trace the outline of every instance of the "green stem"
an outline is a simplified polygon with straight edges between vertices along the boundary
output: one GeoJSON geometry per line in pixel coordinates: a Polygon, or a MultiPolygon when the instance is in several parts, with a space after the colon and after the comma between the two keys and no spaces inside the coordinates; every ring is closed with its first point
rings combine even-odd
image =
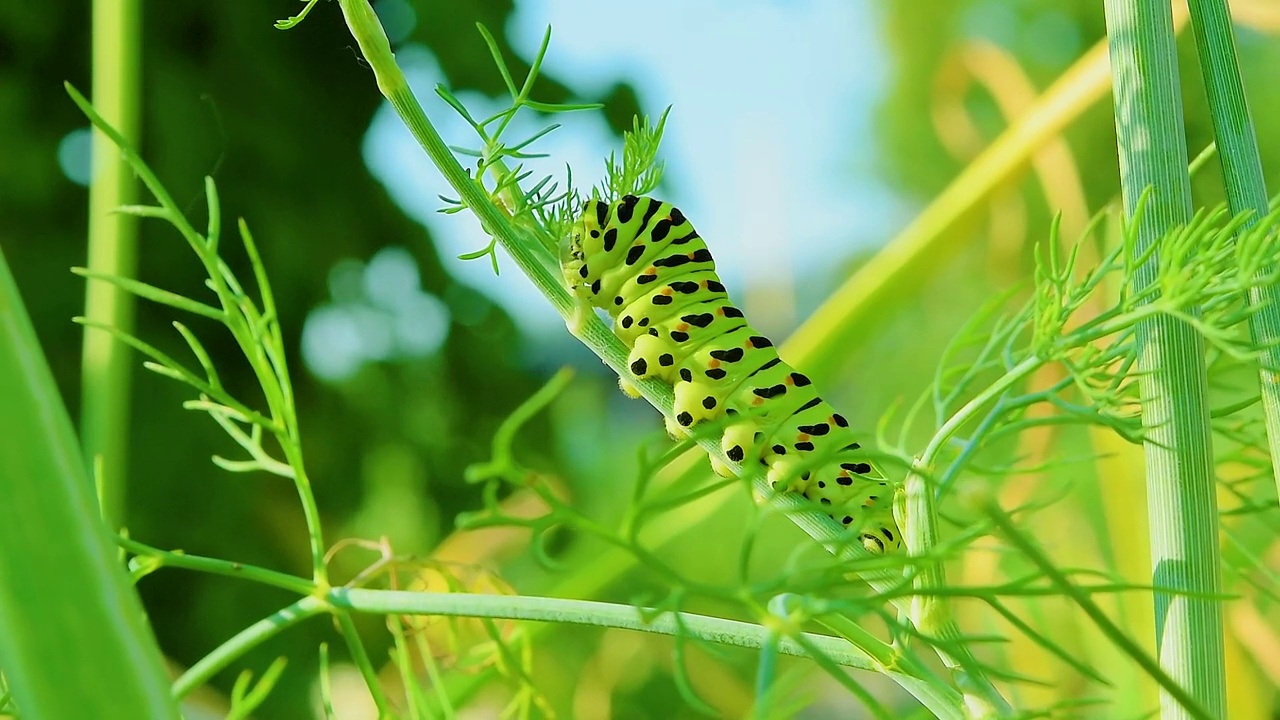
{"type": "MultiPolygon", "coordinates": [[[[404,691],[406,714],[409,718],[419,718],[423,716],[426,703],[421,683],[418,679],[414,661],[410,652],[401,617],[397,615],[387,617],[387,625],[394,639],[392,661],[399,671],[399,678],[404,691]]],[[[424,655],[422,664],[430,670],[431,660],[424,655]]],[[[428,678],[431,683],[436,683],[429,671],[428,678]]]]}
{"type": "MultiPolygon", "coordinates": [[[[220,301],[222,312],[217,319],[225,324],[248,359],[261,387],[270,410],[271,422],[264,422],[256,413],[249,420],[272,430],[277,436],[291,466],[297,469],[293,477],[307,523],[315,583],[327,586],[327,572],[324,560],[325,550],[319,512],[304,468],[292,397],[274,305],[256,248],[244,222],[238,223],[242,239],[253,262],[263,297],[264,311],[271,318],[272,330],[266,338],[259,338],[257,326],[264,318],[249,302],[241,303],[235,299],[243,294],[216,251],[220,230],[216,191],[211,179],[205,178],[211,220],[208,239],[197,232],[152,171],[118,129],[114,128],[70,83],[64,83],[67,92],[94,125],[114,143],[120,154],[156,199],[160,208],[149,215],[167,220],[177,229],[205,267],[212,288],[220,301]]],[[[89,323],[93,327],[109,328],[113,335],[143,350],[150,348],[109,324],[89,323]]]]}
{"type": "Polygon", "coordinates": [[[174,682],[172,688],[173,697],[180,699],[207,682],[216,674],[227,667],[232,662],[266,640],[307,619],[323,613],[329,608],[324,601],[311,595],[303,598],[242,630],[199,661],[174,682]]]}
{"type": "MultiPolygon", "coordinates": [[[[1139,381],[1142,403],[1154,585],[1187,590],[1191,595],[1156,592],[1156,641],[1161,667],[1214,717],[1226,716],[1222,608],[1216,598],[1222,588],[1203,338],[1187,323],[1162,314],[1142,321],[1136,327],[1139,381]]],[[[1171,10],[1167,0],[1106,0],[1105,8],[1113,76],[1121,177],[1126,217],[1131,221],[1145,193],[1151,193],[1139,226],[1134,252],[1140,254],[1191,217],[1190,182],[1186,167],[1187,154],[1171,10]]],[[[1160,694],[1163,718],[1190,717],[1188,704],[1165,686],[1160,694]]],[[[1135,291],[1151,287],[1158,277],[1157,256],[1135,269],[1135,291]]]]}
{"type": "Polygon", "coordinates": [[[763,644],[757,666],[754,694],[755,698],[753,713],[754,720],[766,720],[774,702],[773,694],[771,690],[775,682],[777,673],[777,663],[779,654],[778,645],[780,638],[776,632],[769,631],[763,644]]]}
{"type": "MultiPolygon", "coordinates": [[[[862,670],[873,670],[885,674],[943,717],[964,717],[961,697],[925,669],[860,629],[857,636],[871,647],[881,647],[881,660],[876,661],[844,639],[802,632],[803,643],[785,637],[779,638],[764,626],[685,612],[664,614],[647,621],[634,606],[611,603],[546,597],[500,596],[496,594],[432,593],[335,588],[326,596],[335,607],[378,614],[435,615],[514,620],[538,620],[546,623],[591,625],[699,639],[703,641],[762,650],[776,643],[776,652],[797,657],[813,657],[803,644],[808,644],[835,664],[862,670]]],[[[849,632],[857,625],[848,620],[840,626],[849,632]]]]}
{"type": "Polygon", "coordinates": [[[242,563],[187,554],[179,551],[165,551],[122,537],[117,539],[117,545],[138,556],[153,559],[162,567],[171,567],[249,580],[304,595],[312,594],[316,589],[315,583],[296,576],[242,563]]]}
{"type": "MultiPolygon", "coordinates": [[[[688,637],[730,646],[758,649],[767,644],[769,631],[759,625],[688,613],[665,613],[646,621],[635,606],[600,602],[543,597],[490,595],[462,593],[426,593],[385,590],[334,588],[325,596],[334,607],[375,614],[406,614],[538,621],[614,628],[668,635],[682,634],[688,637]]],[[[806,633],[806,638],[837,664],[863,670],[878,669],[868,656],[840,638],[806,633]]],[[[779,644],[779,651],[790,656],[809,657],[798,644],[784,638],[779,644]]]]}
{"type": "Polygon", "coordinates": [[[911,554],[922,559],[923,564],[913,578],[913,587],[918,593],[907,603],[897,603],[919,631],[949,645],[949,650],[938,644],[935,649],[943,664],[953,672],[970,703],[982,702],[989,714],[1005,714],[1011,711],[1009,704],[984,675],[980,666],[961,642],[950,643],[961,637],[952,617],[949,604],[931,591],[946,587],[945,568],[940,560],[927,558],[929,549],[937,546],[940,540],[939,521],[935,505],[936,489],[932,475],[936,459],[958,431],[989,405],[1044,364],[1042,358],[1032,355],[1011,368],[1000,378],[967,402],[939,428],[904,480],[907,503],[904,539],[911,554]]]}
{"type": "Polygon", "coordinates": [[[396,62],[383,28],[367,0],[339,0],[348,27],[373,71],[380,92],[384,95],[426,153],[469,210],[475,214],[488,234],[497,238],[519,266],[564,317],[569,318],[574,308],[574,303],[558,279],[537,261],[536,243],[523,243],[521,235],[456,159],[423,111],[396,62]]]}
{"type": "Polygon", "coordinates": [[[816,618],[817,622],[827,627],[856,646],[872,652],[873,661],[878,663],[886,674],[911,694],[939,718],[961,720],[972,717],[966,710],[965,698],[940,679],[911,652],[903,648],[890,648],[848,618],[840,615],[824,615],[816,618]],[[871,650],[880,647],[880,651],[871,650]]]}
{"type": "Polygon", "coordinates": [[[313,567],[313,582],[323,588],[329,587],[321,518],[309,478],[304,467],[304,462],[298,438],[288,443],[281,437],[281,445],[284,449],[288,464],[295,470],[294,482],[296,492],[303,509],[313,567]]]}
{"type": "Polygon", "coordinates": [[[445,685],[445,680],[436,661],[433,649],[428,642],[428,633],[415,633],[414,638],[418,651],[426,670],[429,681],[434,692],[434,699],[439,706],[444,717],[450,720],[456,717],[456,712],[449,697],[448,689],[445,685]]]}
{"type": "MultiPolygon", "coordinates": [[[[1233,215],[1252,210],[1255,215],[1244,230],[1269,213],[1269,203],[1254,126],[1248,106],[1239,68],[1230,14],[1225,0],[1190,0],[1189,7],[1202,69],[1216,144],[1219,149],[1228,204],[1233,215]]],[[[1274,479],[1280,490],[1280,287],[1272,285],[1251,289],[1250,300],[1254,310],[1248,318],[1254,346],[1260,348],[1260,385],[1274,479]]],[[[1261,274],[1268,274],[1273,269],[1268,266],[1260,269],[1261,274]]]]}
{"type": "Polygon", "coordinates": [[[985,406],[999,398],[1003,393],[1039,368],[1045,362],[1038,357],[1031,355],[1009,370],[997,381],[970,400],[947,420],[934,434],[926,448],[920,456],[917,468],[930,468],[938,455],[947,445],[955,434],[985,406]]]}
{"type": "MultiPolygon", "coordinates": [[[[131,374],[129,348],[106,334],[85,329],[82,354],[81,439],[87,463],[100,456],[102,512],[113,529],[124,524],[131,374]]],[[[131,144],[136,144],[139,135],[140,31],[141,10],[139,0],[95,0],[92,8],[92,88],[94,104],[131,144]]],[[[88,267],[91,271],[128,278],[136,274],[137,218],[125,213],[114,213],[115,208],[135,203],[139,186],[131,168],[111,140],[100,131],[93,132],[92,178],[89,190],[88,267]]],[[[105,323],[129,334],[133,328],[135,301],[132,294],[107,282],[86,282],[85,316],[94,322],[105,323]]]]}
{"type": "Polygon", "coordinates": [[[388,718],[393,716],[391,704],[382,687],[377,675],[377,671],[373,666],[349,612],[342,610],[337,610],[334,614],[352,657],[353,662],[359,670],[379,711],[379,718],[388,718]]]}

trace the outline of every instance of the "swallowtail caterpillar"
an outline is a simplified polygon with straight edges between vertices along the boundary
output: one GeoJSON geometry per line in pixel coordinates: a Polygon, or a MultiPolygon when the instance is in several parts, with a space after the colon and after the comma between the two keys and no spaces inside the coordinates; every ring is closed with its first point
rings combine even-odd
{"type": "MultiPolygon", "coordinates": [[[[856,460],[857,445],[845,419],[821,398],[809,379],[783,362],[769,340],[755,332],[729,300],[706,244],[683,214],[669,203],[629,195],[612,204],[590,200],[562,243],[560,260],[565,282],[580,303],[580,314],[603,308],[614,320],[614,332],[630,349],[628,365],[635,378],[657,378],[674,386],[674,424],[668,419],[669,430],[678,435],[702,421],[724,421],[721,446],[727,458],[739,463],[754,458],[767,467],[767,479],[775,490],[798,492],[822,506],[832,518],[856,532],[869,552],[880,553],[901,547],[900,534],[892,513],[892,489],[867,462],[856,460]]],[[[713,469],[722,476],[732,476],[735,470],[712,458],[713,469]]]]}

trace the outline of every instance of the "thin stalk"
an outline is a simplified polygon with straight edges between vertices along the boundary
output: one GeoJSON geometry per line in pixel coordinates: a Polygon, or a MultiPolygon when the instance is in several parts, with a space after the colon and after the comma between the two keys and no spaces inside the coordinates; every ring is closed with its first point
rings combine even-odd
{"type": "MultiPolygon", "coordinates": [[[[100,467],[103,514],[111,528],[124,524],[131,377],[130,348],[106,334],[85,329],[83,345],[80,431],[85,460],[92,464],[97,457],[103,458],[100,467]]],[[[140,61],[140,3],[136,0],[95,0],[92,13],[92,91],[94,105],[131,145],[136,146],[139,133],[140,61]]],[[[111,139],[100,131],[94,131],[92,148],[87,267],[93,272],[129,278],[136,272],[138,218],[125,213],[114,213],[115,208],[136,202],[139,182],[111,139]]],[[[133,333],[135,300],[132,294],[107,282],[86,282],[85,317],[92,322],[105,324],[127,333],[133,333]]]]}
{"type": "Polygon", "coordinates": [[[420,632],[413,634],[415,643],[424,666],[433,691],[433,698],[438,705],[444,717],[450,720],[456,717],[456,712],[450,700],[448,690],[445,684],[445,680],[435,659],[434,652],[428,641],[428,633],[420,632]]]}
{"type": "MultiPolygon", "coordinates": [[[[908,691],[939,718],[970,718],[975,716],[984,717],[989,716],[970,712],[979,708],[972,698],[964,696],[952,689],[911,653],[898,648],[889,655],[873,656],[874,660],[894,669],[891,675],[899,685],[908,691]]],[[[815,618],[818,622],[860,647],[869,648],[881,642],[856,623],[841,615],[826,615],[815,618]]]]}
{"type": "Polygon", "coordinates": [[[777,670],[779,634],[770,630],[762,647],[757,666],[754,692],[755,698],[753,716],[754,720],[766,720],[773,704],[773,696],[772,689],[776,681],[777,670]]]}
{"type": "Polygon", "coordinates": [[[335,720],[336,714],[333,708],[330,665],[329,659],[328,646],[327,642],[321,642],[319,648],[319,660],[318,687],[324,720],[335,720]]]}
{"type": "MultiPolygon", "coordinates": [[[[1225,0],[1190,0],[1189,7],[1207,95],[1216,144],[1219,149],[1228,204],[1233,215],[1252,210],[1255,216],[1241,231],[1247,231],[1257,220],[1268,214],[1269,204],[1256,136],[1240,73],[1230,13],[1225,0]]],[[[1249,316],[1249,327],[1255,347],[1260,348],[1260,386],[1274,479],[1280,491],[1280,287],[1272,285],[1252,289],[1249,296],[1253,311],[1249,316]]],[[[1272,267],[1264,266],[1259,273],[1271,273],[1272,267]]]]}
{"type": "Polygon", "coordinates": [[[392,717],[392,706],[382,687],[378,674],[371,661],[349,612],[345,610],[338,610],[334,613],[342,634],[347,644],[353,661],[364,679],[379,712],[379,717],[392,717]]]}
{"type": "Polygon", "coordinates": [[[309,595],[242,630],[199,661],[174,682],[171,691],[174,698],[180,699],[207,682],[215,675],[251,649],[288,628],[328,610],[326,603],[321,599],[309,595]]]}
{"type": "MultiPolygon", "coordinates": [[[[893,667],[921,678],[933,677],[931,671],[916,659],[914,655],[903,652],[887,644],[852,620],[845,616],[837,614],[826,614],[813,617],[815,621],[851,643],[854,647],[867,654],[870,661],[882,667],[893,667]]],[[[809,614],[803,604],[803,599],[787,595],[779,596],[779,604],[799,617],[807,620],[809,614]]]]}
{"type": "Polygon", "coordinates": [[[926,469],[932,466],[936,458],[962,426],[977,416],[979,410],[996,401],[1004,393],[1043,365],[1044,361],[1033,355],[1019,362],[1017,366],[1010,369],[997,381],[979,393],[949,418],[934,434],[926,448],[922,453],[917,467],[926,469]]]}
{"type": "MultiPolygon", "coordinates": [[[[614,628],[691,638],[737,647],[760,649],[768,643],[770,631],[760,625],[689,613],[665,613],[647,620],[636,607],[630,605],[560,598],[459,593],[426,593],[388,590],[333,588],[325,597],[335,607],[364,613],[431,615],[454,617],[524,620],[614,628]]],[[[868,656],[841,638],[805,633],[804,637],[838,665],[863,670],[874,670],[878,667],[868,656]]],[[[779,653],[797,657],[810,657],[799,644],[783,637],[778,644],[779,653]]]]}
{"type": "Polygon", "coordinates": [[[160,550],[126,538],[118,538],[117,543],[123,549],[140,557],[133,562],[141,566],[136,570],[148,573],[163,567],[177,568],[242,579],[276,587],[305,596],[316,591],[316,584],[304,578],[238,562],[192,555],[181,552],[160,550]]]}
{"type": "MultiPolygon", "coordinates": [[[[912,556],[923,557],[940,542],[939,520],[935,504],[937,493],[933,476],[937,457],[961,428],[977,416],[983,408],[995,403],[1011,388],[1044,365],[1044,361],[1033,354],[1008,370],[1004,376],[970,400],[939,428],[904,480],[907,507],[904,540],[912,556]]],[[[960,640],[960,634],[951,615],[950,605],[931,593],[946,587],[945,568],[939,560],[930,560],[920,567],[913,579],[913,588],[918,594],[911,598],[909,605],[898,604],[922,633],[935,635],[938,640],[952,643],[953,652],[938,646],[937,652],[944,665],[955,674],[970,703],[985,702],[990,713],[1006,713],[1010,711],[1008,704],[983,676],[979,665],[960,640]]]]}
{"type": "MultiPolygon", "coordinates": [[[[1139,380],[1141,394],[1154,586],[1187,590],[1195,597],[1156,591],[1156,642],[1160,665],[1200,705],[1219,718],[1226,715],[1222,609],[1217,599],[1222,587],[1217,532],[1217,517],[1203,338],[1185,321],[1162,315],[1142,320],[1136,328],[1139,380]]],[[[1175,42],[1170,6],[1167,0],[1105,0],[1105,10],[1113,78],[1121,178],[1126,217],[1131,223],[1145,193],[1149,193],[1133,252],[1140,256],[1171,229],[1184,224],[1191,218],[1191,198],[1175,42]]],[[[1192,718],[1192,711],[1165,687],[1161,689],[1162,718],[1192,718]]],[[[1153,256],[1135,270],[1135,291],[1151,287],[1158,275],[1157,257],[1153,256]]]]}
{"type": "Polygon", "coordinates": [[[299,442],[296,437],[294,443],[282,443],[290,466],[297,471],[294,480],[295,488],[304,512],[312,558],[313,579],[316,584],[326,588],[329,584],[321,519],[311,484],[305,471],[299,442]]]}
{"type": "MultiPolygon", "coordinates": [[[[406,715],[410,718],[416,719],[424,716],[425,695],[422,690],[421,683],[417,677],[402,621],[400,615],[387,616],[387,625],[394,640],[392,661],[399,671],[399,677],[404,693],[407,709],[406,715]]],[[[427,658],[423,657],[424,665],[429,665],[427,658]]]]}

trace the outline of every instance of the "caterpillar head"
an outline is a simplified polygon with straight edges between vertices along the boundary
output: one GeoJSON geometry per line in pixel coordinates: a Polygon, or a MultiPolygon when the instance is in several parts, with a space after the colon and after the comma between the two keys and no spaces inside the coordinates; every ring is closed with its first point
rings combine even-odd
{"type": "Polygon", "coordinates": [[[600,252],[601,240],[601,226],[608,220],[608,205],[598,200],[592,199],[584,203],[582,212],[560,244],[560,264],[567,287],[576,288],[591,284],[589,279],[593,274],[587,264],[588,258],[600,252]]]}

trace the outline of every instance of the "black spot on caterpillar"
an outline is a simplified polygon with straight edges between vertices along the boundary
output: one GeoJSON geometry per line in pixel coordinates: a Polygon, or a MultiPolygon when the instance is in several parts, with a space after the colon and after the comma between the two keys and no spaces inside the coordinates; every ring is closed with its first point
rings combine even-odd
{"type": "MultiPolygon", "coordinates": [[[[718,318],[743,318],[743,313],[731,304],[716,273],[711,252],[685,216],[670,204],[646,197],[627,196],[612,204],[588,200],[562,247],[561,262],[564,280],[580,302],[605,309],[615,318],[614,332],[630,349],[627,366],[635,378],[655,378],[674,385],[674,431],[728,416],[722,446],[733,463],[755,456],[768,468],[768,483],[780,492],[797,492],[821,505],[830,516],[854,532],[868,551],[880,553],[902,546],[883,479],[854,454],[859,448],[846,419],[821,398],[808,377],[784,363],[771,342],[741,322],[717,322],[718,318]]],[[[733,469],[712,460],[721,475],[733,474],[733,469]]]]}

